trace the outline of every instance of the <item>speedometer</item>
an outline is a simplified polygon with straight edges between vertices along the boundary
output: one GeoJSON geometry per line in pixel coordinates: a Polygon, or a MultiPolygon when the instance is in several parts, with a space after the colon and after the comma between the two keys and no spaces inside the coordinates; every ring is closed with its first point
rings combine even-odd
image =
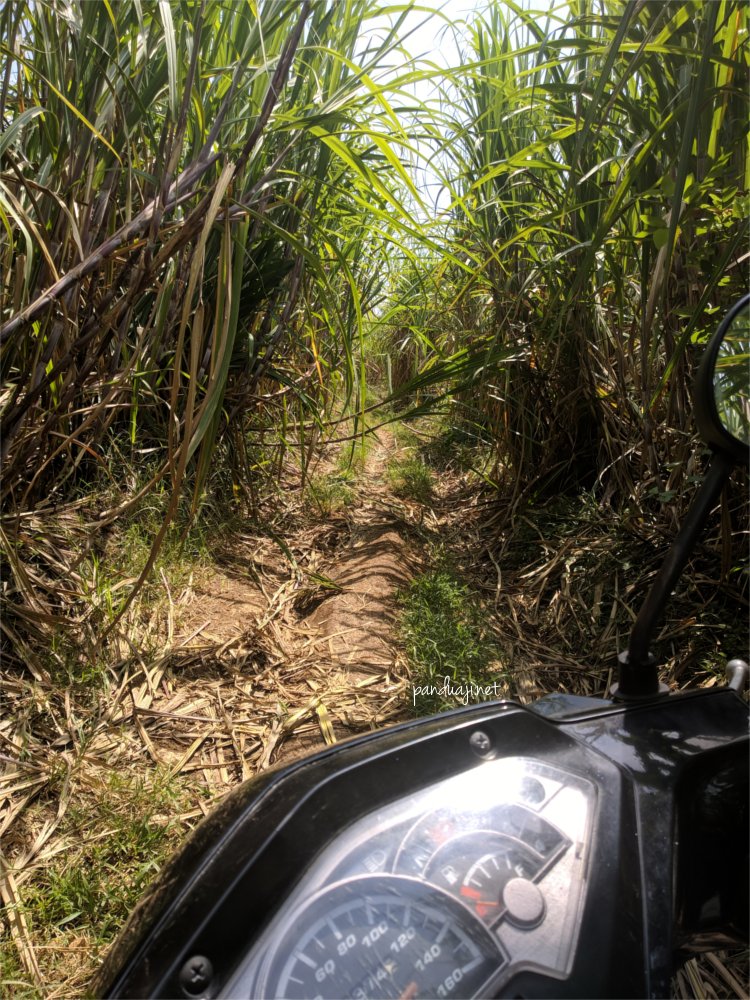
{"type": "Polygon", "coordinates": [[[479,995],[482,986],[507,962],[496,941],[465,905],[440,889],[409,877],[378,875],[349,880],[333,886],[317,895],[292,919],[261,970],[258,994],[265,997],[281,997],[297,1000],[328,1000],[380,998],[469,997],[479,995]]]}
{"type": "Polygon", "coordinates": [[[222,985],[219,997],[309,1000],[413,1000],[424,996],[445,1000],[492,995],[522,967],[561,978],[569,972],[579,925],[595,790],[592,783],[544,762],[517,757],[491,761],[398,798],[360,817],[321,851],[307,870],[300,872],[295,888],[267,918],[262,931],[222,985]]]}

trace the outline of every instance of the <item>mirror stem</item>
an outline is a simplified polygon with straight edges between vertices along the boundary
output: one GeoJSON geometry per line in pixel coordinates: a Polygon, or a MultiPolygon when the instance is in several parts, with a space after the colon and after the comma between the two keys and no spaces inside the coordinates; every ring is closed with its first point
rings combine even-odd
{"type": "Polygon", "coordinates": [[[707,474],[679,532],[669,551],[643,604],[632,629],[627,652],[619,654],[619,683],[612,686],[612,695],[619,700],[635,700],[654,696],[660,693],[657,663],[649,648],[654,629],[708,517],[718,500],[734,465],[733,459],[722,453],[714,452],[707,474]]]}

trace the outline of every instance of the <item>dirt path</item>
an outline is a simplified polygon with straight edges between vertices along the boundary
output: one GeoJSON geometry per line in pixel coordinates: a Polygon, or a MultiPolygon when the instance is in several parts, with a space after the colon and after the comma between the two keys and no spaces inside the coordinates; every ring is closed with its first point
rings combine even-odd
{"type": "Polygon", "coordinates": [[[306,621],[311,628],[316,629],[327,638],[326,651],[331,663],[347,670],[355,680],[368,674],[386,671],[394,665],[396,652],[393,638],[394,616],[394,592],[407,584],[410,578],[409,561],[402,537],[387,520],[379,523],[360,525],[355,523],[351,544],[330,569],[329,575],[341,589],[315,608],[306,621]]]}
{"type": "Polygon", "coordinates": [[[363,471],[358,501],[349,511],[351,533],[349,543],[339,551],[325,568],[327,574],[340,589],[320,603],[305,620],[307,626],[326,637],[325,654],[333,668],[347,672],[354,682],[370,675],[388,672],[394,668],[398,655],[398,646],[395,638],[396,592],[407,585],[413,575],[417,559],[404,537],[403,526],[388,510],[389,493],[384,478],[388,460],[398,449],[394,433],[386,430],[370,451],[363,471]]]}
{"type": "MultiPolygon", "coordinates": [[[[287,760],[362,730],[396,720],[408,712],[406,666],[400,653],[396,625],[396,594],[413,576],[421,559],[406,540],[405,524],[387,481],[388,462],[400,451],[395,433],[385,428],[367,451],[364,467],[359,470],[352,502],[341,513],[307,523],[289,543],[299,565],[291,568],[268,541],[259,549],[257,539],[238,539],[231,552],[224,555],[209,579],[197,585],[182,623],[183,635],[199,630],[200,638],[222,643],[230,655],[248,646],[248,628],[267,653],[267,684],[259,690],[260,678],[245,683],[245,691],[252,690],[256,714],[265,695],[270,728],[263,752],[252,763],[256,769],[287,760]],[[279,699],[290,708],[279,711],[279,699]]],[[[224,700],[232,705],[238,678],[224,700]]],[[[252,765],[245,759],[240,763],[245,776],[252,765]]]]}
{"type": "Polygon", "coordinates": [[[91,683],[52,687],[42,694],[22,676],[6,678],[0,732],[4,745],[24,754],[23,766],[0,768],[0,826],[3,836],[2,861],[13,870],[12,894],[2,902],[28,916],[4,924],[0,910],[0,978],[29,984],[23,997],[65,1000],[83,995],[101,955],[161,861],[171,854],[189,829],[230,789],[261,771],[353,735],[396,722],[411,714],[408,673],[395,636],[396,591],[409,581],[419,561],[406,540],[404,505],[395,503],[385,475],[389,459],[399,450],[395,434],[387,432],[371,447],[346,509],[328,517],[317,516],[296,493],[291,495],[292,529],[282,542],[257,534],[237,535],[177,594],[163,577],[165,600],[132,614],[120,664],[91,683]],[[54,884],[57,910],[50,910],[50,886],[54,884]],[[118,838],[127,837],[129,848],[122,856],[118,838]],[[96,901],[106,892],[105,911],[96,901]],[[112,870],[120,875],[113,890],[112,870]]]}

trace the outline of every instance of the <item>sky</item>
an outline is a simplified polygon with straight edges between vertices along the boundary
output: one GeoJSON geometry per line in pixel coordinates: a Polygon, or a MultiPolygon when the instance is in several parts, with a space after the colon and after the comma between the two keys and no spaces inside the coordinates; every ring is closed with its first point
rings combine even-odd
{"type": "MultiPolygon", "coordinates": [[[[458,65],[460,60],[459,51],[451,25],[464,20],[487,6],[487,0],[416,0],[416,5],[419,9],[410,12],[399,29],[399,38],[404,49],[415,59],[425,59],[438,65],[448,67],[458,65]]],[[[434,180],[417,169],[415,181],[423,196],[435,212],[446,209],[449,200],[447,195],[434,180]]],[[[422,102],[435,96],[436,84],[434,80],[419,80],[410,87],[422,102]]],[[[397,16],[384,14],[381,24],[376,17],[370,23],[368,34],[381,34],[397,16]]],[[[391,6],[388,0],[382,0],[384,10],[391,6]]]]}
{"type": "Polygon", "coordinates": [[[413,56],[426,56],[434,61],[447,66],[456,63],[458,55],[453,33],[446,25],[446,20],[455,21],[463,20],[481,6],[478,2],[470,0],[418,0],[419,7],[429,9],[409,13],[402,30],[404,35],[411,31],[404,44],[413,56]],[[431,16],[429,11],[440,12],[443,16],[431,16]]]}
{"type": "MultiPolygon", "coordinates": [[[[454,33],[448,24],[461,21],[487,5],[487,0],[416,0],[416,5],[419,9],[410,12],[403,23],[399,33],[402,43],[412,56],[416,58],[424,57],[444,66],[456,65],[458,58],[458,50],[455,42],[454,33]]],[[[395,15],[384,15],[382,23],[386,24],[390,20],[395,20],[395,15]]],[[[391,5],[387,0],[383,0],[382,6],[385,10],[391,5]]],[[[374,19],[370,30],[377,30],[377,19],[374,19]]]]}

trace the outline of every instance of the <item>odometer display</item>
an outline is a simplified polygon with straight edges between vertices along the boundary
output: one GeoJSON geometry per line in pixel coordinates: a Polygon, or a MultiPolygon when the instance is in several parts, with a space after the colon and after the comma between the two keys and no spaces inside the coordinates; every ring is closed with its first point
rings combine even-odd
{"type": "Polygon", "coordinates": [[[439,889],[412,878],[380,875],[341,882],[312,899],[290,926],[266,963],[267,975],[262,974],[261,995],[301,1000],[387,998],[413,1000],[418,997],[464,997],[476,995],[484,983],[506,962],[491,934],[461,902],[439,889]]]}

